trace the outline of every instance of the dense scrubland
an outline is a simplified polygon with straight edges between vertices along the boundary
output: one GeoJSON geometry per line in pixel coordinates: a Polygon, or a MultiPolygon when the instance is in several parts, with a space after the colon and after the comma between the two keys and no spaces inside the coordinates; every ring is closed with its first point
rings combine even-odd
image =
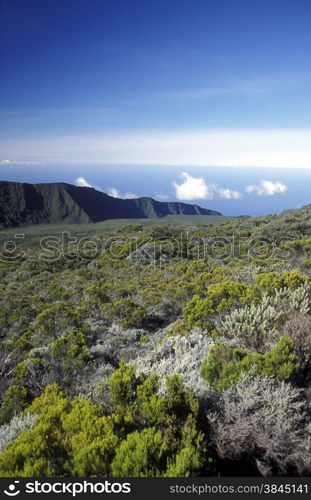
{"type": "Polygon", "coordinates": [[[213,225],[180,227],[131,225],[108,232],[97,232],[79,242],[69,238],[43,240],[40,245],[33,239],[17,251],[8,245],[1,250],[0,272],[1,278],[1,337],[0,476],[148,476],[310,476],[311,466],[311,206],[279,215],[255,219],[236,219],[213,225]]]}

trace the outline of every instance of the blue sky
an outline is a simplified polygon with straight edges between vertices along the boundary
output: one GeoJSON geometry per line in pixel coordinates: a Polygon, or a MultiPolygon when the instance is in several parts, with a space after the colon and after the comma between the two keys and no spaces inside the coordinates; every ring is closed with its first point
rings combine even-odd
{"type": "Polygon", "coordinates": [[[49,178],[72,181],[81,176],[95,186],[112,186],[124,193],[153,194],[150,186],[157,185],[157,193],[175,199],[198,202],[203,206],[230,201],[226,211],[236,212],[239,203],[244,212],[265,200],[265,210],[273,209],[278,198],[277,206],[287,208],[289,203],[307,202],[304,195],[305,182],[311,179],[311,4],[309,0],[158,0],[61,0],[2,0],[1,33],[1,131],[2,144],[0,177],[41,182],[49,178]],[[296,179],[292,169],[305,169],[304,183],[293,200],[289,179],[296,179]],[[260,182],[282,183],[287,189],[266,187],[265,193],[260,182]],[[138,173],[144,169],[145,185],[141,184],[138,173]],[[207,189],[190,178],[203,179],[207,189]],[[224,188],[231,191],[232,198],[225,198],[224,188]],[[225,174],[230,167],[234,168],[234,176],[225,174]],[[177,186],[186,182],[187,187],[178,190],[177,186]],[[164,183],[158,187],[159,172],[164,183]],[[234,195],[238,185],[241,198],[234,195]],[[252,190],[244,191],[248,186],[258,186],[252,190]]]}

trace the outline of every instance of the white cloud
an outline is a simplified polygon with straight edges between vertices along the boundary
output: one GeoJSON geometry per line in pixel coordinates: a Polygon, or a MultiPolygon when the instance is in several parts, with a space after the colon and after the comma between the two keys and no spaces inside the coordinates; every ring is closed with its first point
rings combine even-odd
{"type": "Polygon", "coordinates": [[[25,165],[35,165],[44,164],[47,162],[38,163],[40,162],[30,161],[14,160],[8,159],[4,159],[0,160],[0,165],[13,165],[11,166],[18,165],[16,166],[25,165]]]}
{"type": "MultiPolygon", "coordinates": [[[[138,196],[134,193],[130,192],[122,193],[117,189],[113,187],[109,187],[107,191],[107,194],[112,197],[116,198],[127,199],[137,198],[138,196]]],[[[82,176],[75,178],[74,183],[75,185],[81,187],[91,187],[97,189],[98,191],[102,191],[103,190],[99,187],[94,185],[89,182],[82,176]]]]}
{"type": "Polygon", "coordinates": [[[16,161],[93,164],[91,163],[141,165],[210,166],[286,168],[306,168],[311,169],[311,129],[259,129],[255,130],[243,129],[196,129],[185,131],[158,131],[127,133],[112,133],[93,135],[59,136],[39,137],[32,139],[2,139],[2,154],[4,158],[14,158],[16,161]]]}
{"type": "Polygon", "coordinates": [[[79,176],[81,177],[77,177],[74,181],[74,183],[76,186],[83,187],[95,187],[87,181],[83,176],[79,176]]]}
{"type": "Polygon", "coordinates": [[[218,188],[216,185],[215,189],[217,193],[220,198],[229,199],[240,199],[242,198],[242,194],[239,191],[233,190],[226,188],[218,188]]]}
{"type": "Polygon", "coordinates": [[[283,194],[287,192],[288,190],[287,186],[283,183],[279,181],[274,182],[266,180],[262,180],[259,185],[250,185],[245,188],[246,193],[254,193],[261,196],[272,196],[278,194],[283,194]]]}
{"type": "MultiPolygon", "coordinates": [[[[0,163],[5,165],[15,163],[14,161],[8,159],[4,160],[4,159],[0,161],[0,163]]],[[[21,163],[20,161],[19,163],[21,163]]]]}
{"type": "Polygon", "coordinates": [[[130,192],[122,193],[117,189],[113,187],[109,188],[108,189],[107,194],[112,197],[116,198],[125,199],[130,199],[139,198],[137,197],[139,196],[134,193],[130,192]]]}
{"type": "Polygon", "coordinates": [[[109,188],[107,192],[108,195],[115,198],[121,198],[121,193],[115,188],[109,188]]]}
{"type": "Polygon", "coordinates": [[[198,178],[193,177],[184,171],[181,175],[184,181],[180,184],[173,182],[176,198],[180,200],[199,200],[210,199],[210,200],[214,198],[213,190],[207,185],[202,177],[198,178]]]}
{"type": "Polygon", "coordinates": [[[185,201],[196,200],[211,200],[217,197],[227,199],[240,199],[243,195],[237,191],[227,188],[223,188],[219,187],[215,184],[207,184],[203,177],[194,177],[185,172],[181,174],[183,181],[180,185],[176,182],[172,182],[175,190],[175,195],[177,199],[185,201]]]}
{"type": "Polygon", "coordinates": [[[121,194],[121,198],[126,199],[134,199],[139,197],[138,195],[132,192],[127,192],[123,194],[121,194]]]}

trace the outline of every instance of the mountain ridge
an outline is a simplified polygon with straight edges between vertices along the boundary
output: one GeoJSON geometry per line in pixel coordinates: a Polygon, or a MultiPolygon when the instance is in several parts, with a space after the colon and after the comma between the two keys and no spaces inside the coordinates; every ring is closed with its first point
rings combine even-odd
{"type": "Polygon", "coordinates": [[[82,187],[63,182],[34,184],[6,181],[0,181],[0,228],[10,228],[20,226],[47,223],[91,223],[100,222],[108,219],[165,217],[167,215],[223,215],[217,211],[203,208],[195,204],[189,204],[178,202],[161,202],[149,197],[141,197],[129,199],[114,198],[91,187],[82,187]]]}

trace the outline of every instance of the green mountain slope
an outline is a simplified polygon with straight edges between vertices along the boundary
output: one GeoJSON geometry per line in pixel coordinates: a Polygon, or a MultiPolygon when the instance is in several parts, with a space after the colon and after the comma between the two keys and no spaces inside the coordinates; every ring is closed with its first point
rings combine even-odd
{"type": "Polygon", "coordinates": [[[64,183],[29,184],[23,183],[0,181],[0,227],[4,228],[25,225],[53,223],[90,223],[103,221],[108,219],[164,217],[168,215],[221,215],[219,212],[184,203],[164,202],[159,202],[148,197],[133,199],[122,199],[114,198],[93,188],[79,187],[64,183]]]}

